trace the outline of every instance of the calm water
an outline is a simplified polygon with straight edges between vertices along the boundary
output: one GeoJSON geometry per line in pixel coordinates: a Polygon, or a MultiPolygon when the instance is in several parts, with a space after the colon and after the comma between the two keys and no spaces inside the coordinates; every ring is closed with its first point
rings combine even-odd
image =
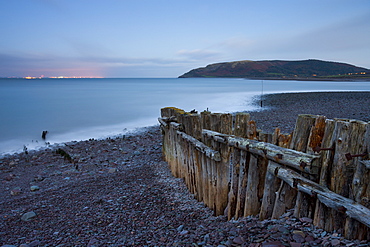
{"type": "Polygon", "coordinates": [[[47,141],[51,143],[55,143],[93,138],[101,138],[124,133],[135,128],[156,124],[162,107],[173,106],[189,111],[193,109],[200,111],[208,109],[213,112],[231,112],[256,109],[251,103],[254,96],[264,93],[318,91],[370,91],[370,82],[330,82],[262,81],[239,79],[213,79],[200,78],[175,79],[48,79],[36,80],[14,79],[0,79],[0,155],[5,153],[21,151],[25,145],[30,149],[45,145],[41,138],[42,130],[48,130],[47,141]]]}

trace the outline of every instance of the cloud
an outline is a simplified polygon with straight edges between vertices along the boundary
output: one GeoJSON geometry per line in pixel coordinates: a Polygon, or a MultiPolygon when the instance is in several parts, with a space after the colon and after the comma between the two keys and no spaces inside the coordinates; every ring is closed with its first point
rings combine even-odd
{"type": "Polygon", "coordinates": [[[181,57],[184,57],[192,61],[207,60],[218,57],[220,54],[220,52],[205,50],[200,49],[197,49],[193,50],[180,50],[175,54],[181,57]]]}
{"type": "Polygon", "coordinates": [[[252,48],[255,42],[253,39],[250,39],[245,37],[239,36],[235,36],[237,37],[232,37],[221,42],[220,42],[218,46],[228,49],[233,50],[238,50],[242,49],[243,50],[252,48]]]}

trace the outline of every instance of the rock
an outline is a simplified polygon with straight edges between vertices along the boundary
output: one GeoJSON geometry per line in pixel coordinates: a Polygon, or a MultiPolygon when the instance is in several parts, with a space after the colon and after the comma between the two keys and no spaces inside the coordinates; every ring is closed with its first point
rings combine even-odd
{"type": "Polygon", "coordinates": [[[180,235],[185,235],[189,233],[189,231],[185,230],[184,230],[180,232],[180,235]]]}
{"type": "Polygon", "coordinates": [[[11,161],[9,164],[9,166],[16,166],[14,165],[19,164],[15,161],[11,161]]]}
{"type": "Polygon", "coordinates": [[[32,191],[38,191],[40,189],[39,186],[34,186],[36,185],[30,187],[31,192],[32,191]]]}
{"type": "Polygon", "coordinates": [[[9,245],[5,244],[7,245],[3,245],[0,247],[18,247],[14,245],[9,245]]]}
{"type": "Polygon", "coordinates": [[[113,173],[117,172],[117,168],[110,168],[108,171],[108,173],[113,173]]]}
{"type": "Polygon", "coordinates": [[[41,245],[41,242],[37,240],[33,241],[30,243],[26,244],[22,244],[18,247],[37,247],[41,245]]]}
{"type": "Polygon", "coordinates": [[[16,177],[16,175],[12,174],[7,175],[4,179],[4,180],[9,181],[10,181],[16,177]]]}
{"type": "Polygon", "coordinates": [[[294,232],[293,230],[293,234],[292,238],[293,238],[295,242],[300,243],[306,242],[305,241],[305,237],[306,237],[305,233],[301,231],[295,230],[294,232]]]}
{"type": "Polygon", "coordinates": [[[284,247],[284,245],[279,241],[272,241],[274,242],[270,242],[262,243],[262,247],[284,247]]]}
{"type": "Polygon", "coordinates": [[[302,244],[300,243],[290,242],[290,246],[293,247],[301,247],[302,244]]]}
{"type": "Polygon", "coordinates": [[[41,242],[38,240],[34,240],[36,241],[33,241],[27,245],[31,246],[29,247],[37,247],[41,245],[41,242]]]}
{"type": "Polygon", "coordinates": [[[22,215],[21,220],[24,221],[29,221],[33,218],[37,216],[35,212],[31,211],[29,212],[28,212],[22,215]]]}
{"type": "Polygon", "coordinates": [[[243,238],[239,236],[233,239],[233,243],[241,245],[242,244],[245,242],[243,238]]]}
{"type": "Polygon", "coordinates": [[[310,223],[310,224],[314,221],[310,218],[306,217],[302,217],[301,219],[300,217],[300,221],[304,223],[310,223]]]}
{"type": "Polygon", "coordinates": [[[17,188],[12,189],[10,193],[12,194],[10,195],[18,195],[22,193],[21,188],[19,187],[15,187],[17,188]]]}
{"type": "Polygon", "coordinates": [[[340,240],[336,239],[332,239],[334,240],[331,240],[331,244],[332,246],[336,246],[340,245],[340,240]]]}
{"type": "Polygon", "coordinates": [[[37,175],[34,179],[34,181],[38,182],[36,181],[43,181],[45,179],[42,175],[37,175]]]}

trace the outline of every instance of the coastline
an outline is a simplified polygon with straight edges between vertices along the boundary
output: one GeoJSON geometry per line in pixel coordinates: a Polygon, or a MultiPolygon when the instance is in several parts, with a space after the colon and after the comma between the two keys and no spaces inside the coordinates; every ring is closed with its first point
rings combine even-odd
{"type": "Polygon", "coordinates": [[[366,82],[370,81],[370,77],[363,77],[365,78],[357,77],[341,77],[337,78],[333,77],[284,77],[286,78],[278,77],[254,77],[250,78],[246,78],[244,79],[253,80],[283,80],[302,81],[334,81],[343,82],[347,81],[352,82],[357,82],[366,81],[366,82]]]}
{"type": "MultiPolygon", "coordinates": [[[[63,143],[56,147],[63,149],[70,156],[71,160],[50,148],[9,155],[0,159],[0,179],[2,186],[0,193],[0,217],[5,220],[0,221],[0,245],[49,246],[65,245],[72,246],[189,246],[194,243],[199,245],[230,246],[237,244],[257,243],[290,244],[298,237],[293,233],[300,230],[307,238],[303,244],[328,246],[339,241],[342,246],[358,246],[369,242],[356,240],[352,241],[344,239],[339,233],[331,233],[315,228],[308,220],[292,218],[290,211],[280,219],[259,221],[257,217],[251,217],[230,221],[224,216],[214,217],[212,211],[194,199],[187,189],[182,179],[173,177],[166,162],[162,161],[161,133],[158,125],[147,127],[131,135],[110,137],[105,139],[63,143]],[[33,212],[34,216],[25,221],[23,216],[33,212]]],[[[250,112],[252,120],[257,121],[257,127],[265,130],[278,126],[287,131],[293,128],[298,114],[316,114],[325,115],[329,118],[348,118],[368,121],[369,111],[370,92],[317,92],[313,93],[293,93],[271,94],[263,96],[263,107],[261,111],[250,112]]],[[[260,105],[260,99],[256,98],[255,104],[260,105]]]]}
{"type": "Polygon", "coordinates": [[[262,108],[258,111],[245,111],[251,114],[251,120],[255,120],[257,123],[257,128],[269,133],[273,132],[275,128],[279,127],[282,132],[289,133],[293,131],[298,114],[306,114],[321,115],[325,116],[329,119],[339,118],[348,119],[354,119],[367,122],[370,121],[370,92],[358,91],[352,91],[350,92],[312,92],[290,93],[267,94],[265,95],[256,97],[254,104],[259,106],[262,100],[262,108]]]}

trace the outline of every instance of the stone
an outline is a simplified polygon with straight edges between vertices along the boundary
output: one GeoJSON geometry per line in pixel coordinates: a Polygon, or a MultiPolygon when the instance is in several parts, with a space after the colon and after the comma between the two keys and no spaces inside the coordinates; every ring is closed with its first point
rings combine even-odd
{"type": "Polygon", "coordinates": [[[302,244],[301,243],[291,242],[290,241],[290,246],[293,247],[301,247],[302,244]]]}
{"type": "Polygon", "coordinates": [[[4,179],[4,180],[9,181],[10,181],[16,177],[16,175],[12,174],[7,175],[4,179]]]}
{"type": "Polygon", "coordinates": [[[17,188],[12,189],[10,193],[12,194],[10,195],[18,195],[22,193],[21,188],[19,187],[15,187],[17,188]]]}
{"type": "Polygon", "coordinates": [[[37,216],[35,212],[31,211],[29,212],[28,212],[22,215],[21,220],[24,221],[29,221],[33,218],[37,216]]]}
{"type": "Polygon", "coordinates": [[[314,221],[310,218],[306,217],[302,217],[301,219],[300,217],[300,221],[304,223],[310,223],[310,224],[314,221]]]}
{"type": "Polygon", "coordinates": [[[110,168],[108,171],[108,173],[113,173],[117,172],[117,168],[110,168]]]}
{"type": "Polygon", "coordinates": [[[98,247],[99,245],[99,243],[97,239],[93,238],[91,238],[87,246],[88,247],[98,247]]]}
{"type": "Polygon", "coordinates": [[[9,164],[9,166],[16,166],[14,165],[19,164],[15,161],[11,161],[9,164]]]}
{"type": "Polygon", "coordinates": [[[331,244],[332,246],[336,246],[340,245],[340,240],[336,239],[332,239],[334,240],[331,240],[331,244]]]}
{"type": "Polygon", "coordinates": [[[185,225],[180,225],[177,229],[178,232],[181,232],[183,230],[184,226],[185,225]]]}
{"type": "Polygon", "coordinates": [[[298,243],[302,243],[305,242],[305,234],[301,231],[293,231],[293,235],[292,237],[294,241],[298,243]]]}
{"type": "Polygon", "coordinates": [[[271,241],[273,242],[268,242],[262,243],[262,247],[286,247],[279,241],[271,241]]]}
{"type": "Polygon", "coordinates": [[[233,243],[241,245],[242,244],[245,242],[243,238],[239,236],[233,239],[233,243]]]}
{"type": "Polygon", "coordinates": [[[40,189],[39,186],[34,186],[36,185],[30,187],[31,192],[32,191],[38,191],[40,189]]]}
{"type": "Polygon", "coordinates": [[[37,175],[34,179],[34,181],[38,182],[36,181],[43,181],[45,179],[42,175],[37,175]]]}
{"type": "Polygon", "coordinates": [[[41,242],[38,240],[34,240],[36,241],[33,241],[27,245],[30,247],[37,247],[41,245],[41,242]]]}
{"type": "Polygon", "coordinates": [[[189,233],[189,231],[185,230],[184,230],[180,232],[180,235],[185,235],[189,233]]]}

